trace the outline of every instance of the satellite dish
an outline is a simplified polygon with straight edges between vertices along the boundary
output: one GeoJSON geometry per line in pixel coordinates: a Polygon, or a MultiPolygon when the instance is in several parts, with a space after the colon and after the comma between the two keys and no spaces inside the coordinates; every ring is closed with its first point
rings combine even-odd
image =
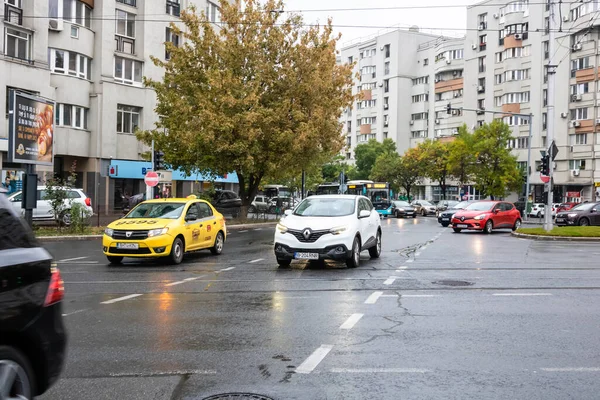
{"type": "Polygon", "coordinates": [[[420,30],[418,26],[416,25],[414,25],[409,28],[410,33],[411,32],[419,32],[420,30]]]}

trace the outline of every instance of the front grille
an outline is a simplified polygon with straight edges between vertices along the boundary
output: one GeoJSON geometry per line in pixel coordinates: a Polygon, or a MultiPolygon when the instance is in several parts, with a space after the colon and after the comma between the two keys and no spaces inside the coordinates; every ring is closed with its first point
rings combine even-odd
{"type": "Polygon", "coordinates": [[[138,230],[134,231],[118,230],[114,230],[113,233],[112,238],[114,239],[137,240],[142,240],[147,238],[148,236],[148,230],[138,230]],[[127,232],[129,232],[132,234],[129,236],[127,236],[127,232]]]}
{"type": "Polygon", "coordinates": [[[328,231],[330,230],[311,231],[311,232],[307,239],[304,235],[304,230],[299,231],[297,230],[288,230],[288,233],[292,234],[299,242],[306,243],[312,243],[316,241],[321,237],[331,232],[328,231]]]}
{"type": "Polygon", "coordinates": [[[151,252],[149,248],[143,247],[145,248],[133,249],[118,249],[115,247],[111,247],[109,250],[110,253],[117,254],[141,255],[147,254],[151,254],[151,252]]]}

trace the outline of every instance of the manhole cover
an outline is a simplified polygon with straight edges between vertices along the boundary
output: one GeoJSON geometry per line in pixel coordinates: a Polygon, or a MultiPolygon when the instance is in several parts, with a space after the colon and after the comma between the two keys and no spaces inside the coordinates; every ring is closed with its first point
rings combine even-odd
{"type": "Polygon", "coordinates": [[[470,286],[474,284],[471,282],[466,281],[448,280],[442,280],[440,281],[435,281],[431,283],[438,285],[451,286],[470,286]]]}
{"type": "Polygon", "coordinates": [[[263,395],[258,394],[246,393],[225,393],[223,394],[219,394],[208,397],[202,400],[275,400],[271,398],[263,395]]]}

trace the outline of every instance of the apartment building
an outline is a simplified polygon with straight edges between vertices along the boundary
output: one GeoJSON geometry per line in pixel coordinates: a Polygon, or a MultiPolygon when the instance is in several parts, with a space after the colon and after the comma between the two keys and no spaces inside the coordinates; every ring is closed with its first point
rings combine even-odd
{"type": "MultiPolygon", "coordinates": [[[[3,34],[0,61],[0,106],[5,112],[0,118],[0,167],[3,171],[2,181],[9,170],[12,179],[18,181],[23,166],[7,163],[8,137],[8,89],[14,89],[46,98],[55,102],[54,158],[53,169],[55,173],[66,175],[75,161],[79,184],[103,210],[113,209],[116,197],[125,192],[132,194],[144,192],[143,176],[152,165],[141,157],[149,149],[137,140],[134,134],[136,129],[152,129],[158,118],[154,111],[156,100],[154,92],[143,86],[143,77],[160,80],[163,72],[153,64],[150,57],[168,58],[164,43],[168,41],[178,44],[182,40],[171,32],[168,23],[178,21],[181,10],[193,4],[200,10],[206,10],[212,22],[219,22],[217,4],[206,0],[57,0],[39,1],[29,0],[4,0],[4,17],[0,23],[3,34]]],[[[172,181],[168,183],[171,193],[184,195],[194,190],[193,184],[205,178],[199,176],[187,177],[174,171],[172,181]]],[[[231,174],[219,181],[229,188],[238,180],[231,174]]],[[[40,178],[47,170],[37,167],[40,178]]]]}

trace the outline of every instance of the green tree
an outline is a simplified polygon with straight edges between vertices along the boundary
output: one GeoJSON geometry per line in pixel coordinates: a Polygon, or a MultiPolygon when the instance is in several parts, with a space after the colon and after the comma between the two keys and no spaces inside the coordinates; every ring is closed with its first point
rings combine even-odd
{"type": "Polygon", "coordinates": [[[458,182],[461,187],[465,184],[470,183],[473,178],[473,175],[475,171],[476,159],[474,147],[473,135],[468,132],[466,125],[462,125],[459,129],[457,137],[448,145],[448,158],[449,172],[458,182]]]}
{"type": "Polygon", "coordinates": [[[336,64],[336,46],[340,36],[333,36],[331,21],[323,26],[305,26],[300,15],[280,13],[284,5],[282,0],[245,0],[221,1],[221,28],[216,30],[203,13],[197,14],[194,8],[181,12],[182,25],[171,24],[172,31],[184,39],[180,48],[167,41],[166,46],[171,58],[166,61],[153,57],[154,64],[164,69],[163,81],[145,79],[145,84],[156,92],[157,101],[156,114],[161,116],[155,130],[138,133],[138,138],[149,144],[154,138],[156,148],[164,152],[166,163],[187,173],[200,172],[216,176],[235,171],[238,177],[243,217],[264,178],[276,181],[296,176],[313,165],[322,165],[324,161],[341,150],[344,144],[339,121],[341,110],[352,104],[353,66],[336,64]]]}
{"type": "Polygon", "coordinates": [[[412,188],[420,183],[423,177],[423,164],[419,156],[419,149],[413,148],[407,151],[402,157],[395,153],[386,153],[379,156],[374,165],[370,176],[372,180],[389,182],[396,193],[400,192],[403,188],[409,198],[412,188]]]}
{"type": "Polygon", "coordinates": [[[443,142],[439,140],[426,140],[418,145],[417,147],[420,151],[421,158],[423,162],[423,171],[425,176],[440,185],[442,195],[442,199],[446,199],[446,194],[447,182],[451,177],[449,161],[449,142],[443,142]]]}
{"type": "Polygon", "coordinates": [[[392,154],[397,152],[396,145],[393,140],[388,138],[381,142],[379,142],[375,139],[371,139],[366,143],[357,145],[355,149],[356,169],[356,179],[369,179],[373,167],[378,157],[383,154],[392,154]]]}
{"type": "Polygon", "coordinates": [[[398,171],[400,167],[401,159],[399,155],[395,152],[393,153],[384,153],[377,157],[376,161],[371,170],[370,179],[381,182],[389,182],[394,192],[397,192],[399,187],[397,180],[398,171]]]}
{"type": "Polygon", "coordinates": [[[68,197],[69,191],[74,187],[76,180],[76,175],[75,171],[76,167],[75,161],[72,165],[70,175],[65,179],[61,179],[60,177],[50,173],[46,174],[45,193],[45,198],[50,204],[53,216],[57,226],[57,230],[60,231],[62,225],[71,225],[71,207],[73,200],[68,197]]]}
{"type": "Polygon", "coordinates": [[[501,121],[494,121],[489,124],[485,124],[477,129],[473,134],[473,148],[476,159],[476,163],[474,175],[475,186],[484,196],[499,197],[505,196],[508,191],[520,190],[522,182],[522,176],[516,161],[516,157],[512,155],[507,145],[509,140],[512,139],[512,133],[510,127],[501,121]]]}

